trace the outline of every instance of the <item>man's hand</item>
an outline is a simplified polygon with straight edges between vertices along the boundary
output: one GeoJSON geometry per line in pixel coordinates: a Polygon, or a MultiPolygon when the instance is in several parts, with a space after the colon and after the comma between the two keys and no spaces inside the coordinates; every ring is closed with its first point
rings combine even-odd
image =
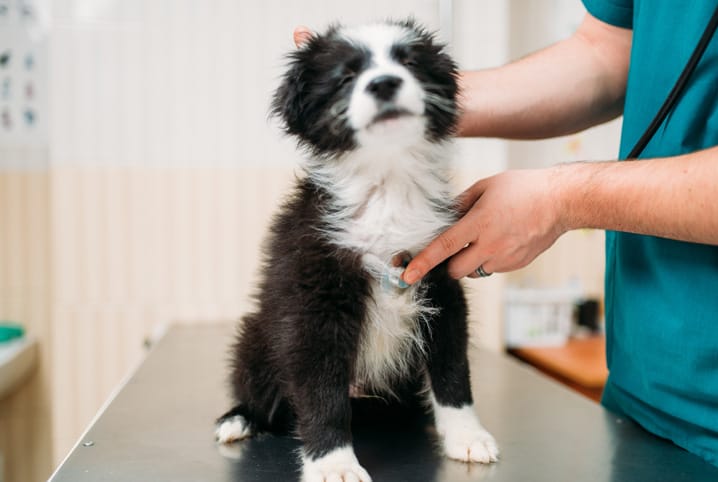
{"type": "Polygon", "coordinates": [[[478,181],[458,198],[458,209],[463,215],[457,223],[443,233],[413,259],[403,274],[403,279],[410,284],[417,282],[438,264],[451,256],[448,266],[451,277],[476,276],[475,270],[481,265],[486,273],[511,271],[527,265],[548,248],[566,231],[561,215],[561,197],[554,179],[559,176],[557,169],[550,169],[509,171],[478,181]]]}
{"type": "Polygon", "coordinates": [[[456,278],[469,275],[481,265],[486,273],[509,271],[525,266],[554,243],[561,234],[571,229],[588,228],[628,232],[702,244],[718,245],[718,151],[717,146],[700,151],[673,157],[624,162],[598,162],[565,164],[538,170],[510,171],[479,181],[461,195],[459,207],[465,214],[457,223],[442,234],[412,260],[402,276],[405,282],[413,284],[424,276],[434,267],[449,257],[449,274],[456,278]]]}

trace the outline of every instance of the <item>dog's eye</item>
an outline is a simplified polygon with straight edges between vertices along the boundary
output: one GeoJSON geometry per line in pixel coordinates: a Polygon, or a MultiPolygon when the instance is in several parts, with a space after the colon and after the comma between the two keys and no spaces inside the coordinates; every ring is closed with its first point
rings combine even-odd
{"type": "Polygon", "coordinates": [[[341,87],[351,82],[355,79],[356,75],[354,72],[349,71],[345,71],[340,79],[339,84],[340,88],[341,87]]]}
{"type": "Polygon", "coordinates": [[[353,81],[356,77],[360,66],[359,66],[358,62],[352,59],[343,65],[339,82],[340,87],[345,85],[353,81]]]}
{"type": "Polygon", "coordinates": [[[400,61],[401,64],[406,67],[414,67],[418,64],[417,63],[415,59],[411,54],[406,54],[400,61]]]}
{"type": "Polygon", "coordinates": [[[392,55],[399,64],[409,68],[415,67],[417,64],[416,57],[415,53],[411,47],[406,45],[395,45],[392,50],[392,55]]]}

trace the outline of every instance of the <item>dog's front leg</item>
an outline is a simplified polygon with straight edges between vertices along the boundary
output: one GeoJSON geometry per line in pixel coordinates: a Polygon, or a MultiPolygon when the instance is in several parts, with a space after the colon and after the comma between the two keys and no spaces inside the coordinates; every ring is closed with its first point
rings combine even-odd
{"type": "Polygon", "coordinates": [[[371,482],[369,475],[360,465],[353,450],[351,431],[351,411],[348,378],[342,373],[343,369],[335,365],[342,365],[341,360],[330,360],[331,354],[316,354],[324,357],[324,362],[318,363],[309,383],[296,387],[294,397],[297,416],[297,431],[302,442],[303,482],[371,482]]]}
{"type": "Polygon", "coordinates": [[[430,340],[430,348],[427,363],[427,369],[430,385],[429,395],[433,411],[437,431],[442,438],[444,452],[450,458],[466,462],[492,463],[498,460],[499,452],[495,439],[480,423],[474,407],[471,391],[469,365],[467,354],[468,339],[467,326],[467,310],[462,288],[458,282],[449,279],[447,275],[439,270],[430,286],[430,298],[439,309],[432,321],[430,332],[426,334],[430,340]]]}

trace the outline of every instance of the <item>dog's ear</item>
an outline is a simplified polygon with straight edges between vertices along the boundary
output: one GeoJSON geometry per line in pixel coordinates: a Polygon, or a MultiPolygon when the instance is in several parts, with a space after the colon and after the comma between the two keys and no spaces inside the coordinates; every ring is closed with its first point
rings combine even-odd
{"type": "Polygon", "coordinates": [[[297,49],[289,54],[287,69],[273,97],[270,114],[280,119],[285,132],[295,137],[299,146],[310,151],[317,156],[325,156],[351,149],[354,145],[352,130],[343,124],[344,119],[337,120],[337,114],[331,112],[331,106],[338,102],[337,95],[346,95],[346,92],[340,94],[338,82],[344,56],[355,49],[348,42],[342,42],[339,33],[341,25],[332,25],[324,34],[313,34],[297,49]]]}
{"type": "Polygon", "coordinates": [[[296,53],[291,55],[295,58],[291,62],[291,66],[282,77],[281,83],[274,94],[271,109],[271,114],[281,120],[285,131],[291,134],[296,134],[297,130],[297,126],[303,109],[302,104],[302,93],[306,86],[306,81],[303,79],[302,72],[301,60],[297,58],[296,53]]]}
{"type": "Polygon", "coordinates": [[[312,71],[311,60],[321,48],[322,39],[319,35],[314,35],[303,43],[301,47],[288,55],[289,63],[286,71],[282,78],[280,85],[275,92],[271,107],[271,115],[281,119],[285,131],[289,134],[298,135],[303,132],[302,126],[306,119],[306,113],[309,108],[312,71]]]}
{"type": "Polygon", "coordinates": [[[285,73],[282,77],[280,85],[274,93],[270,114],[281,119],[285,131],[289,134],[299,136],[306,134],[307,126],[312,120],[316,121],[317,113],[314,108],[316,103],[322,100],[323,93],[316,91],[317,83],[321,89],[326,89],[328,71],[334,64],[334,60],[330,54],[332,50],[332,42],[336,40],[337,33],[341,28],[341,24],[331,24],[323,34],[307,30],[303,31],[301,46],[287,55],[288,64],[285,73]]]}

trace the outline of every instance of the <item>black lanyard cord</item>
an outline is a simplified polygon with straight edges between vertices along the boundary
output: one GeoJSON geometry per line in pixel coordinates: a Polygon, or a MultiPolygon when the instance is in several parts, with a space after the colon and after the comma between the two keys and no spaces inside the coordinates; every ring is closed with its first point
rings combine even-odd
{"type": "Polygon", "coordinates": [[[691,56],[676,83],[658,112],[636,144],[627,156],[627,160],[632,160],[637,158],[642,152],[670,111],[676,103],[707,47],[718,25],[718,6],[717,6],[704,32],[691,56]]]}

